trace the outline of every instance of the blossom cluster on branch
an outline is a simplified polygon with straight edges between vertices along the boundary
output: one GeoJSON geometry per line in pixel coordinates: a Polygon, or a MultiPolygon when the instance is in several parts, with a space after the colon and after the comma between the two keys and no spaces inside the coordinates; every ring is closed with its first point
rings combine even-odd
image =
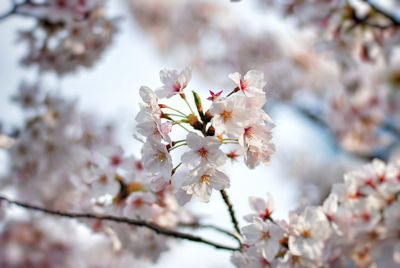
{"type": "MultiPolygon", "coordinates": [[[[93,116],[83,114],[77,110],[76,101],[70,101],[56,93],[46,93],[41,83],[30,84],[26,82],[20,85],[20,91],[13,98],[25,112],[26,119],[8,150],[10,165],[9,172],[1,179],[2,189],[12,189],[19,200],[41,205],[49,209],[67,211],[71,210],[146,220],[164,227],[175,227],[181,222],[193,222],[194,218],[178,206],[172,194],[167,190],[154,193],[150,191],[150,183],[143,174],[143,163],[134,157],[125,154],[121,147],[116,145],[112,125],[98,126],[93,123],[93,116]]],[[[118,251],[134,253],[138,257],[156,260],[161,252],[168,248],[164,238],[145,228],[134,228],[128,225],[109,223],[94,219],[88,219],[84,225],[96,233],[114,237],[119,241],[118,251]]],[[[9,223],[2,232],[13,232],[12,218],[6,217],[5,222],[9,223]]],[[[40,228],[40,222],[35,220],[31,223],[20,223],[29,228],[40,228]]],[[[30,254],[20,257],[21,265],[30,258],[30,254]]],[[[4,258],[4,265],[11,264],[12,259],[4,258]]],[[[112,251],[112,246],[108,245],[109,250],[112,251]]]]}
{"type": "MultiPolygon", "coordinates": [[[[240,229],[232,204],[225,190],[231,182],[221,169],[228,158],[235,160],[242,155],[247,168],[253,168],[261,163],[268,163],[274,149],[271,139],[272,119],[261,109],[266,101],[263,73],[251,70],[242,77],[238,72],[229,75],[235,87],[227,94],[210,92],[208,109],[196,91],[192,91],[193,101],[186,96],[191,78],[191,70],[176,71],[164,69],[159,73],[163,85],[154,91],[142,86],[140,92],[143,102],[136,118],[138,132],[147,139],[143,141],[142,160],[126,155],[120,147],[112,145],[112,139],[100,128],[100,137],[91,125],[82,124],[74,115],[75,103],[63,99],[55,94],[46,94],[40,90],[40,84],[23,84],[14,99],[27,113],[26,124],[8,150],[12,163],[9,173],[3,180],[13,187],[19,199],[45,205],[41,207],[0,197],[2,207],[7,203],[57,216],[81,219],[81,223],[92,231],[109,237],[114,250],[157,261],[161,253],[168,249],[167,236],[186,239],[233,251],[232,262],[238,267],[313,267],[341,265],[355,265],[359,267],[381,262],[379,252],[391,250],[394,262],[398,262],[400,206],[399,200],[400,166],[397,161],[387,164],[377,160],[359,170],[345,174],[343,183],[334,184],[330,194],[321,206],[304,206],[290,213],[288,221],[275,219],[272,197],[267,200],[255,197],[249,198],[253,213],[244,217],[249,224],[240,229]],[[236,239],[241,245],[237,248],[221,245],[205,239],[180,232],[179,227],[201,226],[198,219],[180,207],[194,196],[207,203],[213,190],[219,190],[228,208],[235,232],[213,228],[236,239]],[[187,106],[188,114],[166,103],[174,97],[179,97],[187,106]],[[174,166],[172,152],[179,148],[187,148],[180,156],[180,163],[174,166]],[[182,128],[186,139],[175,140],[176,127],[182,128]],[[229,146],[230,151],[222,150],[222,146],[229,146]],[[36,146],[29,146],[26,142],[33,142],[36,146]],[[48,157],[38,158],[41,154],[48,157]]],[[[34,222],[21,226],[26,229],[26,236],[7,235],[4,247],[10,252],[13,239],[23,239],[24,243],[35,243],[28,239],[40,231],[34,222]]],[[[68,240],[58,246],[47,244],[49,250],[60,250],[60,259],[65,257],[68,240]]],[[[17,253],[22,263],[32,261],[30,254],[17,253]]],[[[16,260],[8,255],[4,258],[4,264],[11,264],[16,260]]],[[[14,224],[5,225],[4,233],[12,233],[14,224]]],[[[13,219],[2,216],[6,223],[13,219]]]]}
{"type": "Polygon", "coordinates": [[[229,178],[220,170],[228,158],[234,160],[242,155],[247,166],[252,169],[261,163],[268,163],[274,149],[271,139],[272,120],[262,109],[266,101],[266,97],[263,88],[265,84],[262,72],[251,70],[242,78],[239,73],[234,73],[229,76],[235,83],[234,89],[226,96],[222,96],[223,91],[216,93],[210,91],[210,97],[206,100],[211,104],[206,108],[197,92],[192,90],[193,102],[191,105],[185,92],[191,77],[191,69],[186,69],[181,72],[165,69],[160,72],[160,76],[163,86],[154,91],[147,87],[141,87],[140,94],[144,103],[139,113],[136,117],[138,132],[146,138],[143,148],[143,158],[144,168],[148,172],[155,191],[163,190],[171,184],[182,204],[190,200],[193,195],[207,203],[213,190],[223,190],[229,187],[230,183],[229,178]],[[182,101],[187,104],[190,113],[187,114],[167,104],[165,98],[171,98],[175,96],[180,97],[182,101]],[[178,164],[174,167],[172,160],[172,151],[180,147],[189,149],[182,154],[178,164]],[[182,127],[187,133],[184,139],[176,140],[171,138],[174,128],[182,127]],[[230,145],[229,150],[222,151],[223,145],[230,145]],[[231,147],[237,145],[235,149],[231,147]]]}
{"type": "Polygon", "coordinates": [[[362,157],[371,158],[382,155],[387,160],[393,144],[398,144],[400,135],[400,127],[397,119],[400,113],[399,94],[399,22],[395,9],[390,10],[371,1],[351,0],[307,1],[279,1],[259,0],[257,6],[253,8],[254,18],[238,14],[231,6],[236,5],[250,6],[249,2],[232,3],[228,6],[210,1],[173,1],[167,4],[158,0],[144,1],[130,1],[133,15],[140,26],[156,43],[162,52],[176,61],[193,66],[209,80],[223,77],[214,73],[224,73],[228,70],[238,70],[242,72],[251,68],[257,68],[265,73],[271,93],[271,97],[299,107],[298,96],[305,94],[315,100],[312,105],[301,105],[299,110],[305,115],[315,121],[322,122],[324,127],[329,129],[343,150],[362,157]],[[166,34],[170,28],[176,29],[170,34],[166,34]],[[316,111],[317,116],[312,115],[312,111],[316,111]]]}
{"type": "Polygon", "coordinates": [[[250,224],[242,228],[242,232],[245,238],[245,250],[241,252],[235,252],[232,256],[232,262],[238,267],[368,267],[375,265],[386,265],[386,267],[393,267],[400,262],[399,224],[400,218],[400,166],[398,160],[387,164],[379,160],[375,160],[370,164],[366,165],[362,168],[348,173],[344,175],[344,182],[333,185],[331,192],[321,206],[310,206],[302,207],[290,213],[288,221],[274,219],[274,209],[271,195],[267,200],[255,197],[249,199],[252,208],[254,213],[245,217],[250,224]]]}
{"type": "MultiPolygon", "coordinates": [[[[257,1],[258,12],[266,12],[265,6],[294,19],[291,23],[299,32],[290,37],[268,28],[244,30],[245,20],[239,20],[222,5],[209,1],[185,1],[133,0],[130,5],[139,26],[154,37],[160,48],[174,56],[177,51],[182,60],[206,76],[223,81],[225,90],[210,90],[208,97],[191,88],[192,68],[160,71],[161,85],[154,90],[144,85],[137,91],[141,98],[140,109],[135,118],[137,134],[133,135],[142,146],[139,158],[118,145],[113,124],[97,124],[95,116],[80,111],[76,100],[65,98],[59,91],[47,90],[45,81],[22,82],[12,100],[23,112],[22,124],[13,132],[0,128],[0,150],[6,154],[6,169],[0,176],[0,267],[127,267],[139,259],[157,262],[162,254],[171,248],[172,239],[185,240],[231,252],[231,262],[238,268],[287,267],[395,267],[400,264],[400,161],[396,155],[386,161],[400,141],[400,79],[399,21],[396,15],[368,0],[280,1],[257,1]],[[300,112],[331,131],[342,149],[365,160],[382,151],[385,161],[376,159],[343,175],[344,181],[329,169],[303,172],[331,189],[319,189],[325,196],[319,204],[300,204],[286,219],[277,219],[272,192],[266,198],[249,197],[251,213],[243,217],[247,224],[240,226],[235,206],[227,191],[233,182],[224,168],[227,161],[242,162],[248,170],[269,163],[276,150],[272,140],[273,121],[266,111],[266,80],[268,84],[268,99],[290,103],[300,112]],[[232,228],[224,229],[193,213],[186,204],[198,200],[206,204],[218,190],[225,205],[232,228]],[[209,229],[232,240],[232,246],[187,230],[209,229]],[[302,102],[304,96],[319,106],[310,108],[302,102]],[[227,69],[239,70],[222,79],[227,69]]],[[[0,21],[14,15],[34,19],[35,27],[20,32],[20,39],[29,46],[22,61],[25,66],[36,66],[41,73],[55,72],[60,78],[82,67],[92,67],[110,44],[117,29],[117,19],[106,16],[103,0],[15,0],[10,10],[0,16],[0,21]]]]}
{"type": "Polygon", "coordinates": [[[21,61],[25,66],[34,66],[41,72],[53,72],[60,76],[70,73],[81,67],[89,68],[93,66],[100,58],[105,49],[110,45],[117,30],[117,19],[107,17],[104,11],[104,0],[86,0],[82,1],[76,0],[49,0],[43,1],[29,0],[25,0],[21,2],[14,2],[13,8],[7,13],[2,16],[1,19],[14,15],[18,15],[32,19],[36,24],[31,28],[20,30],[18,41],[26,45],[27,50],[21,61]]]}

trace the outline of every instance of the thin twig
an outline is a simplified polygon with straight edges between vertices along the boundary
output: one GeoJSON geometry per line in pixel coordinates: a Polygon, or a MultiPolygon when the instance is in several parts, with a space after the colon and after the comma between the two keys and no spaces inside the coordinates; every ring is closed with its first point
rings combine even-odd
{"type": "Polygon", "coordinates": [[[241,239],[236,234],[231,232],[231,231],[225,229],[211,224],[203,224],[196,222],[193,222],[189,223],[179,223],[178,226],[190,228],[199,229],[211,229],[224,234],[233,238],[240,244],[242,243],[241,239]]]}
{"type": "Polygon", "coordinates": [[[239,224],[234,211],[233,206],[227,193],[225,190],[220,190],[221,195],[228,209],[233,226],[236,231],[240,236],[241,234],[239,224]]]}
{"type": "Polygon", "coordinates": [[[44,7],[49,5],[46,3],[35,3],[30,0],[26,0],[18,4],[16,1],[12,1],[13,3],[12,8],[7,12],[1,15],[0,16],[0,21],[5,19],[13,15],[17,15],[21,16],[30,17],[38,19],[42,19],[32,14],[34,13],[29,13],[20,11],[18,10],[22,7],[44,7]]]}
{"type": "Polygon", "coordinates": [[[29,210],[38,211],[50,215],[74,219],[84,218],[85,219],[103,220],[108,221],[127,224],[135,226],[148,228],[158,234],[176,238],[179,239],[187,240],[204,244],[220,249],[232,251],[240,250],[240,247],[233,247],[224,245],[205,239],[201,237],[188,234],[166,228],[158,225],[154,223],[143,220],[124,218],[126,217],[119,217],[108,215],[98,215],[86,213],[62,212],[63,211],[52,210],[21,202],[9,199],[3,196],[0,196],[0,200],[29,210]]]}
{"type": "Polygon", "coordinates": [[[0,21],[7,18],[12,15],[16,14],[17,10],[19,7],[20,6],[26,4],[27,1],[24,2],[20,4],[16,4],[18,3],[13,2],[13,5],[11,9],[7,12],[1,15],[0,16],[0,21]]]}

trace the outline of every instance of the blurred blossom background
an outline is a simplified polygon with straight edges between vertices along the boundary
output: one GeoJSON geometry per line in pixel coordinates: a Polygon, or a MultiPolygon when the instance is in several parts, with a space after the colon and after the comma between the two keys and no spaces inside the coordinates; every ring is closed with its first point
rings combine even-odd
{"type": "MultiPolygon", "coordinates": [[[[78,110],[102,125],[112,126],[115,143],[121,145],[125,152],[139,157],[142,144],[135,137],[135,117],[139,110],[139,87],[144,85],[154,88],[160,87],[159,72],[161,68],[180,69],[191,66],[193,75],[188,88],[197,90],[204,98],[210,94],[208,90],[230,92],[235,86],[227,75],[236,71],[243,74],[252,69],[264,71],[266,83],[267,104],[264,108],[274,121],[273,140],[276,150],[270,163],[249,171],[241,162],[229,163],[224,169],[231,179],[230,196],[240,221],[249,211],[248,196],[265,197],[269,191],[275,200],[275,217],[288,219],[288,212],[300,206],[319,204],[329,193],[332,184],[341,181],[345,172],[354,169],[375,158],[389,160],[398,154],[400,137],[400,31],[386,32],[378,37],[375,28],[367,29],[351,24],[350,17],[356,14],[361,18],[372,9],[363,1],[348,1],[353,10],[336,1],[294,1],[244,0],[240,1],[128,0],[106,1],[102,12],[113,19],[112,24],[99,29],[110,35],[96,54],[77,67],[62,61],[55,67],[35,59],[32,38],[21,32],[37,26],[35,20],[26,16],[12,16],[0,21],[0,81],[0,132],[13,133],[23,125],[24,114],[14,101],[22,82],[33,83],[39,81],[46,91],[51,91],[76,101],[78,110]]],[[[121,255],[120,266],[126,259],[134,267],[231,267],[229,253],[189,241],[172,241],[171,249],[155,264],[136,257],[121,255]]],[[[209,204],[194,202],[187,205],[192,213],[203,216],[210,222],[230,229],[230,222],[221,197],[214,194],[209,204]]],[[[376,1],[400,20],[399,1],[376,1]]],[[[11,160],[5,151],[0,149],[1,175],[8,172],[11,160]]],[[[66,237],[66,228],[57,228],[57,220],[49,219],[48,227],[55,236],[66,237]]],[[[12,1],[0,1],[0,12],[5,14],[12,6],[12,1]]],[[[217,240],[232,242],[209,231],[196,231],[217,240]]],[[[15,218],[24,217],[24,212],[14,209],[15,218]]],[[[91,237],[86,230],[73,230],[83,236],[91,237]]],[[[388,23],[386,19],[378,17],[373,23],[388,23]]],[[[14,194],[11,186],[3,192],[14,194]]],[[[87,251],[93,254],[88,246],[87,251]]]]}

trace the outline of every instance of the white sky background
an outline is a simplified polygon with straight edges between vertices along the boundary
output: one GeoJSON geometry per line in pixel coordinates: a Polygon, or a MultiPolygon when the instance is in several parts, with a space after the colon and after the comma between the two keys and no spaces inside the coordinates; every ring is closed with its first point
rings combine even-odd
{"type": "MultiPolygon", "coordinates": [[[[58,81],[52,77],[51,84],[57,85],[64,94],[73,97],[78,97],[81,109],[96,113],[99,119],[113,120],[120,128],[121,143],[126,151],[138,153],[141,145],[132,138],[135,114],[138,110],[139,97],[138,90],[141,85],[147,85],[153,88],[160,85],[158,75],[160,69],[165,67],[179,69],[185,66],[176,66],[160,57],[155,47],[135,25],[131,18],[126,7],[122,5],[120,1],[108,1],[111,14],[121,15],[125,18],[120,24],[120,31],[117,35],[112,47],[105,53],[99,63],[91,70],[80,70],[75,74],[58,81]]],[[[228,191],[234,204],[237,214],[242,222],[242,216],[249,213],[247,200],[248,196],[265,196],[267,192],[271,192],[275,199],[276,211],[276,217],[286,217],[288,210],[296,207],[298,198],[296,184],[287,177],[284,172],[284,163],[280,163],[273,156],[272,165],[259,167],[255,170],[249,170],[240,161],[233,165],[228,164],[225,168],[231,179],[231,187],[228,191]]],[[[19,82],[24,78],[34,77],[36,73],[21,67],[18,62],[25,48],[20,44],[16,44],[16,31],[30,24],[29,19],[13,18],[0,23],[0,121],[10,125],[19,121],[21,115],[18,110],[9,100],[11,95],[17,90],[19,82]]],[[[275,109],[273,116],[276,126],[273,133],[278,152],[286,150],[305,150],[312,147],[324,146],[324,138],[299,117],[286,107],[275,109]]],[[[229,261],[230,253],[191,242],[182,242],[177,245],[173,245],[173,250],[163,255],[161,259],[155,267],[232,267],[229,261]]],[[[218,192],[214,192],[210,203],[206,204],[195,202],[191,206],[195,212],[207,215],[208,221],[224,227],[231,228],[230,222],[226,209],[218,192]]],[[[194,71],[191,85],[195,88],[209,89],[194,71]]],[[[0,11],[5,10],[5,1],[0,1],[0,11]]],[[[207,232],[210,238],[220,239],[211,232],[207,232]]],[[[237,10],[247,3],[235,3],[237,10]]],[[[234,245],[234,241],[226,240],[234,245]]]]}

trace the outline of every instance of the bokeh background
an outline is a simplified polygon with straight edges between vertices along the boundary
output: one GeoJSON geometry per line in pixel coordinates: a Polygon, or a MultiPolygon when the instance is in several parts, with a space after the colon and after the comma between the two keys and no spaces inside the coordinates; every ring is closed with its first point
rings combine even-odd
{"type": "MultiPolygon", "coordinates": [[[[274,78],[266,86],[268,102],[265,108],[274,120],[273,138],[277,151],[269,165],[250,170],[239,162],[227,165],[226,170],[232,181],[229,191],[240,219],[249,212],[247,196],[265,196],[269,191],[275,199],[276,217],[286,219],[289,211],[302,204],[319,202],[332,182],[341,180],[343,172],[360,165],[365,158],[342,150],[329,130],[298,109],[304,104],[312,108],[317,99],[303,92],[308,88],[296,88],[296,75],[284,69],[294,62],[277,61],[277,55],[287,55],[289,51],[299,51],[299,64],[311,64],[311,68],[325,68],[325,77],[310,77],[319,88],[336,82],[330,80],[330,74],[336,72],[335,66],[319,62],[315,65],[316,51],[307,51],[315,46],[308,43],[314,33],[305,31],[301,33],[296,32],[290,19],[284,20],[266,8],[260,8],[259,3],[247,0],[232,3],[228,1],[207,1],[198,5],[186,3],[186,13],[181,1],[108,1],[106,13],[119,18],[117,34],[111,46],[92,69],[83,68],[62,78],[52,74],[43,75],[42,79],[49,88],[55,88],[67,96],[77,99],[81,110],[94,114],[98,120],[114,123],[118,134],[118,140],[126,151],[139,155],[141,144],[133,138],[135,127],[134,118],[139,109],[139,87],[144,84],[154,89],[160,85],[159,72],[161,68],[181,69],[190,65],[193,69],[193,78],[189,87],[200,91],[204,97],[208,95],[208,90],[229,90],[233,86],[226,75],[236,71],[243,72],[251,68],[277,72],[265,76],[274,78]],[[195,20],[198,24],[187,24],[188,19],[181,15],[200,17],[195,20]],[[226,46],[226,39],[231,41],[231,48],[226,46]],[[239,39],[248,37],[248,42],[239,39]],[[274,51],[277,47],[282,51],[274,51]],[[236,33],[233,25],[238,28],[236,33]]],[[[22,119],[20,109],[10,101],[22,79],[35,80],[39,74],[35,68],[24,68],[19,61],[27,48],[17,40],[16,32],[33,24],[31,20],[21,17],[14,17],[0,22],[0,121],[5,129],[20,125],[22,119]]],[[[201,244],[180,241],[154,265],[139,261],[131,267],[230,267],[229,252],[219,251],[201,244]]],[[[213,195],[210,204],[195,202],[189,205],[194,212],[221,226],[230,227],[228,215],[219,195],[213,195]]],[[[9,2],[1,1],[0,10],[7,10],[9,2]]],[[[213,232],[199,232],[219,240],[213,232]]],[[[5,157],[2,151],[3,167],[5,157]]]]}

